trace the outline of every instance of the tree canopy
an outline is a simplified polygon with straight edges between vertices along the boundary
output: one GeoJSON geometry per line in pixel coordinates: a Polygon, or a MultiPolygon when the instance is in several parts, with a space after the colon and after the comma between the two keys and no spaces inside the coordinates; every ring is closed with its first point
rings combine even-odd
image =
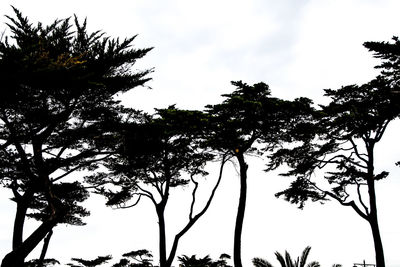
{"type": "Polygon", "coordinates": [[[113,122],[119,120],[124,108],[114,99],[115,95],[145,83],[151,70],[132,72],[130,67],[139,59],[148,53],[151,49],[132,49],[131,45],[135,36],[121,41],[107,37],[99,31],[88,33],[86,27],[86,20],[81,24],[75,16],[73,24],[70,19],[56,20],[48,26],[40,24],[34,25],[15,8],[15,17],[8,16],[11,35],[0,42],[0,63],[2,96],[0,103],[0,169],[2,184],[12,191],[17,208],[13,237],[13,250],[4,258],[2,266],[21,266],[24,259],[49,232],[60,222],[82,224],[80,217],[89,213],[77,204],[87,198],[87,193],[79,182],[63,182],[63,178],[76,171],[84,169],[93,170],[99,157],[111,153],[99,144],[108,140],[113,122]],[[24,222],[27,215],[43,222],[28,238],[23,239],[24,222]]]}
{"type": "Polygon", "coordinates": [[[231,83],[236,87],[232,93],[221,95],[225,98],[223,102],[219,104],[206,106],[206,111],[210,116],[210,128],[208,141],[208,145],[214,150],[231,157],[235,157],[239,163],[240,179],[240,195],[235,226],[234,241],[234,251],[233,255],[235,266],[242,267],[241,256],[241,237],[247,197],[247,175],[248,165],[244,155],[254,153],[260,155],[270,152],[292,138],[289,134],[291,122],[296,120],[303,121],[303,116],[307,116],[307,110],[310,109],[311,101],[305,98],[300,98],[293,101],[288,101],[273,97],[272,96],[268,85],[262,82],[251,85],[239,81],[231,83]]]}
{"type": "Polygon", "coordinates": [[[216,157],[206,149],[205,143],[208,121],[207,115],[200,111],[180,110],[171,106],[165,109],[157,109],[156,114],[152,115],[134,112],[132,119],[121,125],[116,139],[117,153],[104,162],[109,171],[96,174],[88,179],[89,183],[97,186],[97,192],[107,197],[107,205],[123,208],[132,207],[139,203],[142,197],[147,198],[153,203],[159,221],[159,246],[160,266],[169,267],[173,262],[180,238],[189,230],[206,211],[210,205],[222,177],[222,169],[226,161],[224,156],[221,161],[221,171],[205,205],[196,213],[194,209],[196,198],[196,193],[199,186],[198,177],[203,177],[209,175],[204,169],[207,163],[216,157]],[[170,196],[173,192],[173,189],[188,185],[192,185],[192,199],[188,213],[188,221],[174,237],[170,252],[167,254],[165,211],[170,196]]]}

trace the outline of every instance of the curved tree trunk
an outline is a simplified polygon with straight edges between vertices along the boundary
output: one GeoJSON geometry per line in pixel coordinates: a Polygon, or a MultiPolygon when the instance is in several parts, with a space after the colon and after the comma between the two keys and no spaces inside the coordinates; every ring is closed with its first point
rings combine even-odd
{"type": "Polygon", "coordinates": [[[246,203],[247,195],[247,172],[248,166],[245,161],[243,153],[238,153],[237,158],[239,162],[240,170],[240,192],[239,201],[236,220],[234,236],[234,249],[233,253],[234,261],[234,267],[242,267],[241,252],[241,240],[243,224],[245,212],[246,203]]]}

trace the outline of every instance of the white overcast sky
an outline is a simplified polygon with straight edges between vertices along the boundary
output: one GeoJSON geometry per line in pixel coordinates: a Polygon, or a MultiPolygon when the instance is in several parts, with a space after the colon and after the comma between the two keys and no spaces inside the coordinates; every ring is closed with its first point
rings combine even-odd
{"type": "MultiPolygon", "coordinates": [[[[137,68],[156,68],[148,85],[153,89],[139,88],[122,97],[125,104],[148,111],[175,103],[179,108],[198,109],[221,101],[220,94],[231,92],[230,80],[242,80],[250,84],[263,81],[270,85],[274,96],[289,99],[305,95],[318,103],[326,101],[322,96],[322,89],[369,81],[378,73],[372,67],[378,63],[361,44],[366,41],[389,41],[393,35],[400,35],[400,1],[396,0],[211,0],[196,1],[186,0],[96,0],[43,1],[39,0],[1,0],[0,15],[12,15],[11,4],[19,9],[34,22],[48,23],[57,18],[65,18],[77,14],[80,19],[87,17],[90,30],[102,29],[107,35],[123,37],[139,34],[135,43],[138,48],[155,47],[145,58],[138,63],[137,68]]],[[[338,263],[349,266],[356,262],[374,262],[373,242],[369,226],[351,210],[333,202],[323,205],[313,203],[300,210],[281,199],[276,199],[273,194],[287,186],[291,178],[277,177],[277,173],[264,174],[262,160],[251,158],[249,166],[249,192],[242,244],[244,266],[251,266],[251,257],[265,257],[277,267],[274,251],[288,250],[295,257],[308,245],[312,246],[309,260],[319,260],[323,267],[338,263]]],[[[113,210],[103,207],[103,199],[96,197],[86,203],[93,215],[86,219],[88,225],[84,227],[58,226],[55,230],[48,254],[66,263],[72,257],[93,258],[98,255],[112,254],[117,259],[122,253],[143,248],[150,249],[157,258],[157,221],[150,202],[144,202],[135,209],[113,210]]],[[[234,221],[236,214],[239,181],[234,167],[230,165],[210,210],[182,239],[178,254],[218,257],[222,253],[232,254],[234,221]]],[[[397,139],[400,123],[394,122],[378,149],[377,169],[390,171],[389,179],[381,182],[377,189],[380,226],[386,255],[387,267],[400,266],[400,219],[399,208],[400,170],[393,165],[400,157],[397,139]]],[[[14,208],[9,193],[2,191],[0,202],[0,258],[10,249],[14,208]]],[[[187,206],[181,205],[187,190],[172,198],[167,216],[167,227],[171,235],[186,218],[187,206]]],[[[1,16],[0,31],[4,31],[6,18],[1,16]]],[[[216,172],[207,180],[213,181],[216,172]]]]}

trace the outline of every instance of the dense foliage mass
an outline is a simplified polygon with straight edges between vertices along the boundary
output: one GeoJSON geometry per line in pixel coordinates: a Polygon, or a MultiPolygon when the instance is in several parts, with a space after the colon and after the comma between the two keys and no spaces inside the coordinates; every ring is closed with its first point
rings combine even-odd
{"type": "Polygon", "coordinates": [[[114,99],[114,95],[146,83],[148,71],[132,72],[130,68],[136,60],[144,56],[150,49],[130,49],[134,37],[121,41],[104,37],[101,32],[87,33],[86,21],[81,25],[76,17],[73,25],[69,19],[58,20],[46,27],[41,24],[34,26],[15,8],[15,18],[8,17],[10,21],[11,39],[5,38],[0,44],[0,63],[2,95],[0,103],[0,137],[1,141],[0,170],[2,184],[13,192],[13,200],[17,205],[14,225],[12,251],[5,256],[2,266],[20,267],[27,256],[52,230],[58,223],[65,223],[79,225],[83,224],[81,217],[88,215],[88,211],[78,204],[88,197],[88,193],[80,181],[65,181],[66,176],[83,169],[94,170],[98,161],[113,152],[103,145],[109,139],[113,123],[121,119],[124,108],[114,99]],[[40,226],[27,237],[23,238],[24,222],[26,217],[31,217],[41,221],[40,226]]]}

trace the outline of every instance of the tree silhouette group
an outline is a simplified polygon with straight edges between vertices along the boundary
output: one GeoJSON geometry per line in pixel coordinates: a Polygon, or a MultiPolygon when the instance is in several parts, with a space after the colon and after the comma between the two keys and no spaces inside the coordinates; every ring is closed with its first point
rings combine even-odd
{"type": "MultiPolygon", "coordinates": [[[[255,153],[267,160],[266,173],[283,165],[288,167],[283,175],[296,177],[288,188],[275,194],[303,208],[307,200],[323,202],[332,199],[352,209],[370,225],[375,247],[377,267],[385,267],[384,251],[378,222],[375,183],[389,175],[387,171],[375,171],[376,154],[374,149],[383,136],[389,123],[399,117],[400,42],[395,36],[391,42],[367,42],[363,45],[381,59],[381,74],[366,84],[344,86],[336,90],[327,89],[324,94],[332,100],[326,105],[314,105],[311,99],[301,97],[290,101],[273,97],[268,85],[262,82],[251,85],[241,81],[232,82],[234,92],[224,95],[221,104],[205,105],[204,110],[183,110],[173,106],[155,110],[154,115],[124,106],[114,97],[136,87],[145,85],[153,69],[132,71],[135,62],[144,56],[153,48],[133,49],[135,36],[121,40],[112,38],[99,31],[88,32],[85,21],[79,22],[78,18],[55,20],[51,25],[33,24],[14,7],[14,16],[8,16],[10,36],[3,37],[0,43],[0,64],[2,95],[0,102],[0,177],[2,185],[12,193],[16,206],[12,237],[12,249],[3,258],[1,267],[50,266],[58,263],[57,259],[46,259],[46,252],[53,232],[58,224],[84,225],[83,217],[88,216],[90,212],[80,205],[92,193],[101,194],[107,199],[106,205],[118,208],[131,208],[146,199],[152,203],[158,219],[159,267],[170,267],[175,259],[180,240],[208,210],[223,177],[225,164],[231,160],[239,165],[240,191],[234,232],[233,261],[235,267],[242,267],[241,240],[247,195],[248,170],[251,166],[247,155],[255,153]],[[173,189],[190,185],[192,196],[186,224],[175,234],[172,244],[167,244],[166,208],[173,189]],[[204,205],[199,209],[194,209],[203,177],[216,178],[204,205]],[[28,237],[23,236],[26,218],[32,218],[41,223],[28,237]],[[39,259],[26,261],[27,256],[43,241],[44,245],[39,259]],[[220,162],[218,173],[208,173],[205,167],[212,162],[220,162]],[[83,178],[73,175],[83,171],[90,173],[83,178]]],[[[111,266],[152,266],[152,254],[145,249],[124,254],[121,261],[111,266]]],[[[208,256],[199,259],[184,255],[178,258],[182,266],[227,266],[228,255],[224,254],[215,262],[208,256]]],[[[303,266],[311,248],[307,247],[300,260],[292,261],[289,254],[275,253],[282,266],[303,266]]],[[[69,266],[97,266],[111,260],[111,256],[103,256],[93,260],[73,258],[69,266]]],[[[254,266],[272,266],[266,261],[257,257],[253,261],[254,266]]],[[[312,266],[320,266],[315,261],[312,266]]]]}

